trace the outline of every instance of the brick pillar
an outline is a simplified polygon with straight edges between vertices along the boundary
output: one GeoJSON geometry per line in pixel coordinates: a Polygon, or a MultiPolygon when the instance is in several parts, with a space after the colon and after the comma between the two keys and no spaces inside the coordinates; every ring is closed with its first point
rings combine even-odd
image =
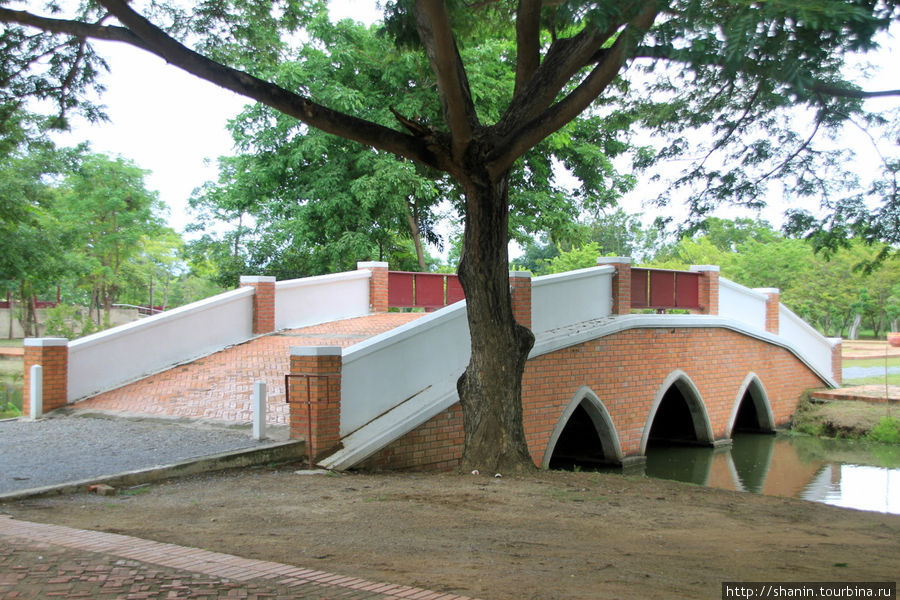
{"type": "Polygon", "coordinates": [[[275,331],[275,286],[276,278],[269,276],[240,276],[240,287],[253,287],[255,291],[253,301],[253,334],[259,334],[271,333],[275,331]]]}
{"type": "Polygon", "coordinates": [[[766,306],[765,331],[777,334],[780,332],[780,320],[779,316],[780,308],[780,290],[776,288],[755,288],[754,291],[767,295],[766,306]]]}
{"type": "Polygon", "coordinates": [[[340,412],[341,390],[342,348],[337,346],[318,346],[314,347],[291,347],[289,397],[290,436],[294,439],[306,438],[307,452],[314,462],[318,459],[326,456],[340,445],[340,412]]]}
{"type": "Polygon", "coordinates": [[[43,372],[43,412],[45,413],[61,407],[67,405],[68,361],[68,340],[64,338],[25,338],[24,343],[24,370],[23,415],[29,415],[31,399],[31,366],[41,364],[43,372]]]}
{"type": "Polygon", "coordinates": [[[532,293],[532,274],[528,271],[509,271],[509,277],[513,314],[516,321],[521,325],[527,328],[531,329],[532,317],[532,305],[531,301],[532,293]]]}
{"type": "Polygon", "coordinates": [[[612,282],[612,314],[617,315],[626,315],[631,313],[631,265],[632,259],[629,257],[597,257],[597,266],[605,266],[607,265],[615,267],[616,272],[612,282]]]}
{"type": "Polygon", "coordinates": [[[692,265],[689,271],[699,273],[700,277],[698,285],[698,296],[700,307],[699,314],[719,315],[719,277],[720,267],[716,265],[692,265]]]}
{"type": "Polygon", "coordinates": [[[832,376],[838,385],[838,386],[842,385],[842,338],[829,338],[833,345],[832,346],[832,376]]]}
{"type": "Polygon", "coordinates": [[[386,262],[372,261],[357,262],[357,270],[369,270],[371,273],[369,288],[370,310],[375,313],[388,311],[388,274],[389,264],[386,262]]]}

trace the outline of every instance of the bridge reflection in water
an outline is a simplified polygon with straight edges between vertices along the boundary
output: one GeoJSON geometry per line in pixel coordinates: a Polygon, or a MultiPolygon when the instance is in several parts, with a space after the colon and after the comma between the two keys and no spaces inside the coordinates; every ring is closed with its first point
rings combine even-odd
{"type": "Polygon", "coordinates": [[[850,508],[900,514],[900,469],[867,465],[897,464],[900,450],[890,446],[880,447],[842,441],[755,433],[735,433],[733,447],[715,449],[703,447],[659,444],[648,447],[645,471],[648,476],[675,480],[724,489],[798,498],[850,508]],[[896,456],[879,457],[878,450],[896,456]]]}

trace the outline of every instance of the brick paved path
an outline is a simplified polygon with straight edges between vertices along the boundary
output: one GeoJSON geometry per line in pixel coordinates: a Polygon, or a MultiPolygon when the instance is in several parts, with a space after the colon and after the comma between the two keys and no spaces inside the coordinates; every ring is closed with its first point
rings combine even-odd
{"type": "Polygon", "coordinates": [[[330,345],[346,347],[419,318],[426,313],[382,313],[271,334],[223,350],[208,356],[71,405],[72,410],[99,410],[151,415],[197,418],[247,424],[252,422],[252,388],[255,381],[261,380],[267,383],[267,425],[288,425],[288,408],[284,400],[284,376],[289,370],[290,346],[330,345]]]}
{"type": "Polygon", "coordinates": [[[242,558],[236,556],[162,543],[126,536],[20,521],[0,514],[0,600],[105,599],[141,600],[183,598],[210,599],[280,599],[321,600],[339,598],[349,600],[470,600],[462,596],[364,580],[276,563],[242,558]]]}

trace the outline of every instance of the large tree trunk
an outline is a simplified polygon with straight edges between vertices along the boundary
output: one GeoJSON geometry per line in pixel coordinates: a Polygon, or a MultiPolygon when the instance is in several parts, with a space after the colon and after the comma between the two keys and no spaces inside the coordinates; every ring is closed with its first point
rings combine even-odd
{"type": "Polygon", "coordinates": [[[471,337],[471,357],[469,365],[457,384],[464,418],[465,444],[461,467],[465,471],[477,469],[489,473],[520,472],[535,468],[528,451],[522,421],[521,381],[527,356],[534,343],[534,336],[528,329],[516,323],[512,312],[508,270],[508,190],[509,176],[507,172],[499,181],[466,182],[467,210],[463,251],[459,267],[459,277],[466,294],[467,314],[471,337]]]}

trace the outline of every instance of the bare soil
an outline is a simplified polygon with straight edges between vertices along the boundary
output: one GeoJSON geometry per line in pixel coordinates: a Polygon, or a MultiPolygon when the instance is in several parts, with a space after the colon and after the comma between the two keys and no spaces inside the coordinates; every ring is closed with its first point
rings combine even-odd
{"type": "Polygon", "coordinates": [[[24,519],[125,534],[389,582],[488,599],[720,598],[722,581],[896,581],[900,572],[900,516],[849,510],[792,499],[752,495],[616,474],[541,472],[526,476],[496,478],[490,475],[392,474],[297,475],[289,468],[260,468],[182,479],[131,490],[110,498],[79,494],[0,504],[0,512],[24,519]]]}

